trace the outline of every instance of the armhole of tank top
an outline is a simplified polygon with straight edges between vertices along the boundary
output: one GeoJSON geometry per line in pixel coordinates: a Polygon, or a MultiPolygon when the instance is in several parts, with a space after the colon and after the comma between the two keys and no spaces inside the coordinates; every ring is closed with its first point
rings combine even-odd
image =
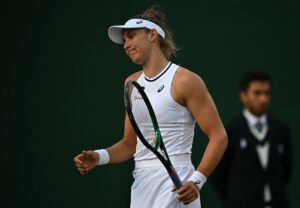
{"type": "Polygon", "coordinates": [[[175,105],[178,109],[187,111],[188,113],[189,111],[187,107],[182,105],[175,101],[175,99],[173,97],[172,93],[172,89],[174,78],[178,69],[181,66],[176,65],[176,68],[172,78],[171,77],[170,84],[170,93],[168,93],[168,100],[175,105]]]}
{"type": "Polygon", "coordinates": [[[141,72],[141,73],[136,80],[136,83],[137,81],[140,85],[141,83],[141,81],[144,76],[144,72],[141,72]]]}

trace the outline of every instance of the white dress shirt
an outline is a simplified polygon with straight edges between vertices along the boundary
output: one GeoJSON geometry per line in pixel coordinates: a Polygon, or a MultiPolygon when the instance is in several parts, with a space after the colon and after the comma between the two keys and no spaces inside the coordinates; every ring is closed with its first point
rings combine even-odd
{"type": "MultiPolygon", "coordinates": [[[[250,131],[257,140],[260,141],[264,140],[265,137],[268,131],[267,115],[265,114],[264,114],[259,117],[256,116],[251,113],[246,109],[244,109],[243,113],[247,121],[250,131]],[[262,125],[262,129],[260,132],[255,126],[255,124],[259,121],[262,125]]],[[[267,142],[261,145],[257,145],[256,148],[261,165],[263,169],[266,169],[268,163],[269,157],[269,152],[270,144],[271,143],[267,142]]],[[[271,201],[271,194],[269,184],[265,184],[264,191],[264,201],[266,202],[271,201]]]]}

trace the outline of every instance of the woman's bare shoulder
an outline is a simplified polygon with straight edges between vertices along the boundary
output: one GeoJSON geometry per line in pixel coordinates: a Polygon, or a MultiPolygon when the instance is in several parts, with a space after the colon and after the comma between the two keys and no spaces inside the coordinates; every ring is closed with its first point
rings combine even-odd
{"type": "Polygon", "coordinates": [[[127,77],[127,79],[125,81],[126,84],[129,80],[133,80],[136,81],[140,76],[143,72],[143,70],[141,70],[139,71],[134,73],[127,77]]]}
{"type": "Polygon", "coordinates": [[[205,84],[201,77],[197,74],[193,72],[186,68],[180,66],[177,70],[175,76],[175,83],[180,85],[191,86],[191,87],[197,85],[195,86],[200,86],[204,87],[205,85],[205,84]]]}

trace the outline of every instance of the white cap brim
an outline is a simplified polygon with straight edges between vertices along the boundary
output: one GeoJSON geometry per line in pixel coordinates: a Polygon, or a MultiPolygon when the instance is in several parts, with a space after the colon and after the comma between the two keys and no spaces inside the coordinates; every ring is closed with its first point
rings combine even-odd
{"type": "Polygon", "coordinates": [[[123,25],[114,25],[108,28],[108,35],[110,39],[114,42],[119,44],[123,44],[123,36],[122,31],[125,29],[129,29],[146,28],[152,30],[150,29],[155,29],[160,36],[164,39],[165,35],[165,34],[161,27],[154,23],[150,21],[142,19],[130,19],[123,25]]]}

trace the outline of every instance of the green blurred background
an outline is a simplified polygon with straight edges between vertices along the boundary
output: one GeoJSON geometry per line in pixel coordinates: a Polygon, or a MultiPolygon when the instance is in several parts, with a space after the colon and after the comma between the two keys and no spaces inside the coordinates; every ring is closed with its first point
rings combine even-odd
{"type": "MultiPolygon", "coordinates": [[[[183,1],[110,1],[48,1],[8,1],[1,6],[2,55],[0,80],[1,92],[0,108],[1,124],[0,140],[1,174],[0,184],[1,194],[0,207],[4,208],[25,207],[54,208],[67,207],[129,207],[132,178],[133,160],[117,165],[104,166],[96,169],[86,176],[81,176],[77,173],[73,163],[73,157],[83,150],[107,147],[122,138],[124,113],[123,94],[123,82],[128,75],[140,69],[127,58],[121,46],[110,42],[107,35],[107,30],[110,25],[123,23],[132,16],[140,13],[154,3],[159,3],[164,9],[175,40],[181,49],[174,61],[199,74],[205,81],[216,103],[224,124],[242,111],[238,96],[237,84],[240,76],[249,69],[263,69],[273,76],[273,98],[270,112],[291,126],[294,146],[294,168],[293,179],[289,188],[292,207],[300,207],[300,167],[298,154],[300,131],[298,126],[300,109],[299,94],[299,57],[300,53],[299,40],[299,3],[295,0],[261,1],[239,0],[183,1]]],[[[220,202],[208,182],[201,194],[203,208],[221,207],[220,202]]],[[[197,128],[193,156],[194,164],[198,163],[208,139],[197,128]]]]}

